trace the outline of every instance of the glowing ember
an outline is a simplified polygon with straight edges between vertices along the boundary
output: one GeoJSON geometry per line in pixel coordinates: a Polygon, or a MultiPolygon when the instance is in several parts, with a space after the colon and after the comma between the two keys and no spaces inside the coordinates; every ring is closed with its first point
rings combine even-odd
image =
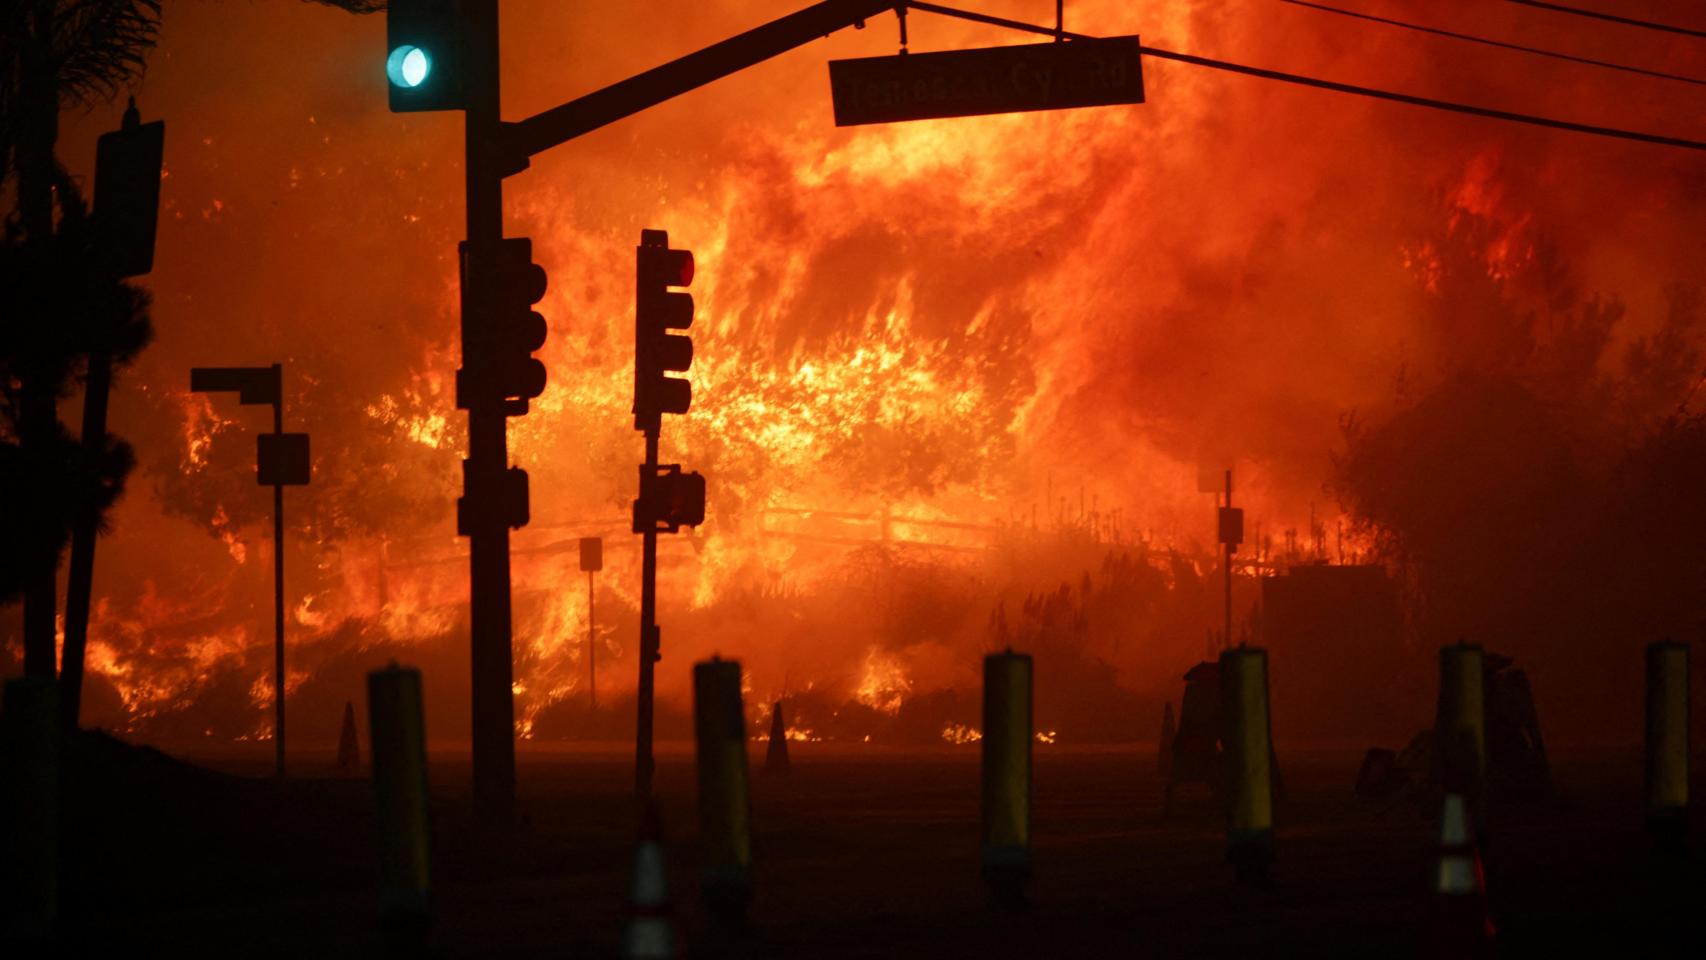
{"type": "Polygon", "coordinates": [[[958,745],[980,741],[982,737],[981,730],[957,723],[950,723],[943,727],[941,734],[941,738],[948,743],[958,745]]]}

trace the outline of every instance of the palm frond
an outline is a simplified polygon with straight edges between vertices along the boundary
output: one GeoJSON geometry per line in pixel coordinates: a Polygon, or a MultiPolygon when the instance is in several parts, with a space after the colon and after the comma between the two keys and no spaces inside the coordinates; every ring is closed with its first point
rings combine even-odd
{"type": "Polygon", "coordinates": [[[110,100],[125,86],[140,78],[146,66],[146,55],[155,45],[160,24],[161,0],[62,0],[53,20],[52,49],[62,106],[83,105],[110,100]]]}
{"type": "Polygon", "coordinates": [[[387,0],[313,0],[311,1],[338,8],[354,14],[368,14],[382,11],[387,8],[387,0]]]}

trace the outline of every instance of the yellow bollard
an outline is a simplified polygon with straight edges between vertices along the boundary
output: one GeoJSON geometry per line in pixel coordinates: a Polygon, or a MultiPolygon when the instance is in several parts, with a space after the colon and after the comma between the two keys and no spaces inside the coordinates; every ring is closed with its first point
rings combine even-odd
{"type": "Polygon", "coordinates": [[[1463,794],[1470,798],[1472,808],[1477,808],[1484,779],[1486,758],[1485,741],[1484,658],[1481,646],[1459,643],[1442,647],[1440,651],[1440,682],[1434,736],[1435,774],[1448,792],[1463,794]]]}
{"type": "Polygon", "coordinates": [[[743,925],[752,890],[751,868],[752,853],[745,717],[742,701],[740,663],[714,658],[694,666],[694,701],[702,859],[702,887],[708,907],[719,922],[729,926],[743,925]]]}
{"type": "Polygon", "coordinates": [[[1030,873],[1030,798],[1033,731],[1032,714],[1033,660],[1030,656],[1009,651],[985,657],[983,687],[983,727],[981,743],[982,790],[982,872],[999,906],[1016,906],[1022,902],[1024,885],[1030,873]]]}
{"type": "Polygon", "coordinates": [[[430,920],[430,830],[421,674],[417,669],[400,667],[394,662],[386,668],[368,673],[371,765],[376,797],[379,835],[381,924],[392,947],[411,949],[423,942],[430,920]]]}
{"type": "Polygon", "coordinates": [[[1262,649],[1242,646],[1222,652],[1219,661],[1225,794],[1228,805],[1227,859],[1237,867],[1240,878],[1248,880],[1263,877],[1273,859],[1274,777],[1267,676],[1267,652],[1262,649]]]}
{"type": "Polygon", "coordinates": [[[59,878],[61,722],[56,681],[29,677],[6,681],[0,713],[0,787],[4,797],[0,835],[4,837],[4,848],[0,850],[0,874],[5,878],[0,905],[0,943],[43,944],[53,939],[58,916],[59,878]]]}
{"type": "Polygon", "coordinates": [[[1649,828],[1661,845],[1680,848],[1686,837],[1689,796],[1690,734],[1690,673],[1689,648],[1684,644],[1667,640],[1650,644],[1646,649],[1646,727],[1645,736],[1647,821],[1649,828]]]}

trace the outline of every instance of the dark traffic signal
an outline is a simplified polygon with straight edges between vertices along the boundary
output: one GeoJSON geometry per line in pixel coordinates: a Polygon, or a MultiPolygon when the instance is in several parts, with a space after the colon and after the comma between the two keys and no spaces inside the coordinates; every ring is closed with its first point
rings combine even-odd
{"type": "Polygon", "coordinates": [[[464,481],[465,495],[456,500],[458,536],[469,536],[486,521],[498,519],[511,529],[519,529],[530,522],[529,478],[526,471],[518,467],[509,467],[490,481],[468,469],[468,461],[464,460],[464,481]]]}
{"type": "Polygon", "coordinates": [[[508,238],[486,248],[490,253],[476,253],[474,247],[463,244],[463,289],[481,305],[464,330],[464,369],[458,373],[458,405],[465,408],[478,401],[508,401],[505,412],[515,416],[526,412],[527,401],[542,394],[548,378],[544,363],[531,355],[543,346],[549,332],[544,317],[532,308],[546,293],[547,277],[543,268],[532,262],[531,241],[526,238],[508,238]]]}
{"type": "Polygon", "coordinates": [[[155,248],[163,157],[164,121],[143,124],[132,97],[119,130],[103,134],[97,142],[95,216],[103,249],[115,274],[120,277],[137,276],[151,272],[155,248]]]}
{"type": "Polygon", "coordinates": [[[666,464],[657,466],[641,465],[640,497],[633,504],[633,526],[636,533],[655,531],[677,532],[681,526],[696,527],[704,521],[706,501],[706,484],[703,476],[697,472],[683,473],[679,464],[666,464]]]}
{"type": "Polygon", "coordinates": [[[683,414],[691,407],[692,387],[685,379],[667,376],[669,372],[687,372],[694,358],[691,338],[668,331],[688,329],[693,321],[694,306],[691,294],[668,289],[689,286],[694,276],[694,261],[691,251],[670,249],[666,231],[643,230],[640,246],[636,248],[635,398],[634,402],[635,428],[652,432],[660,428],[662,413],[683,414]]]}
{"type": "Polygon", "coordinates": [[[462,36],[466,33],[459,0],[389,0],[387,11],[387,46],[386,67],[390,109],[394,112],[438,111],[464,108],[462,36]]]}

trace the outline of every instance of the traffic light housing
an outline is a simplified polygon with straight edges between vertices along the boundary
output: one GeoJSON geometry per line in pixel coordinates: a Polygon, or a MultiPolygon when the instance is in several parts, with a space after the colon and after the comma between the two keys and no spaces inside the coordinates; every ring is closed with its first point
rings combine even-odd
{"type": "Polygon", "coordinates": [[[458,536],[470,536],[487,521],[500,520],[511,529],[519,529],[530,522],[530,499],[528,474],[523,468],[510,467],[495,478],[495,483],[482,480],[480,475],[469,469],[469,461],[464,460],[464,483],[465,495],[456,500],[458,536]]]}
{"type": "Polygon", "coordinates": [[[681,526],[695,527],[704,522],[706,501],[706,484],[703,476],[697,472],[683,473],[678,463],[652,466],[642,465],[640,469],[640,498],[633,503],[633,529],[636,534],[654,531],[677,532],[681,526]]]}
{"type": "Polygon", "coordinates": [[[391,112],[412,112],[462,109],[466,106],[463,85],[465,23],[459,0],[389,0],[387,12],[386,74],[391,112]]]}
{"type": "Polygon", "coordinates": [[[694,276],[694,260],[691,251],[669,248],[666,231],[643,230],[640,244],[636,249],[635,392],[634,400],[635,428],[646,432],[659,430],[663,413],[683,414],[691,407],[692,389],[687,380],[666,375],[671,372],[685,372],[692,366],[693,346],[691,338],[668,331],[689,329],[693,321],[694,305],[691,294],[669,289],[689,286],[694,276]]]}
{"type": "Polygon", "coordinates": [[[529,238],[507,238],[490,245],[462,244],[463,292],[476,299],[475,310],[464,310],[464,364],[457,377],[458,406],[465,409],[480,401],[503,402],[511,416],[526,413],[527,401],[541,395],[548,379],[545,365],[531,354],[542,347],[549,333],[545,318],[532,307],[542,299],[549,283],[544,269],[532,261],[531,242],[529,238]]]}
{"type": "Polygon", "coordinates": [[[164,121],[142,124],[133,97],[123,116],[121,129],[101,135],[97,143],[95,203],[94,213],[103,249],[116,276],[124,278],[150,273],[155,251],[163,154],[164,121]]]}

